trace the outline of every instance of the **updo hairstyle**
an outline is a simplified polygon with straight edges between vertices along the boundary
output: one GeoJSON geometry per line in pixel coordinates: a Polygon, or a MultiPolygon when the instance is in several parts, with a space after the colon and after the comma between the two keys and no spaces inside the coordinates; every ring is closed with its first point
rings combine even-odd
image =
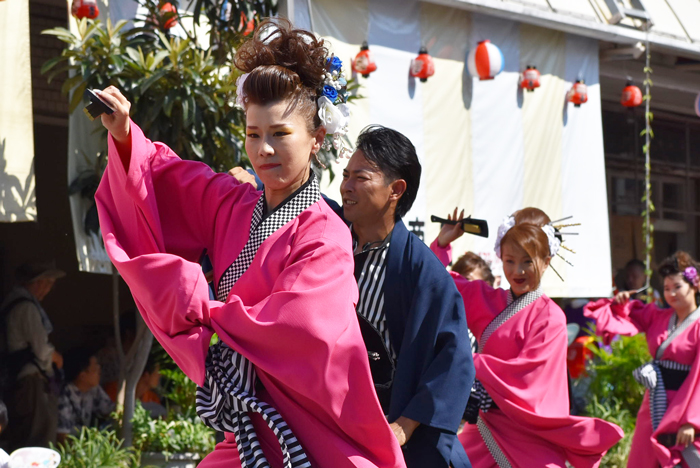
{"type": "Polygon", "coordinates": [[[287,100],[291,100],[287,112],[297,111],[302,113],[307,122],[307,128],[311,134],[320,127],[321,122],[317,112],[317,95],[324,82],[328,52],[322,39],[317,39],[311,32],[293,28],[291,22],[283,18],[268,18],[258,25],[251,39],[242,44],[238,50],[234,59],[235,66],[241,71],[249,74],[243,85],[246,106],[251,103],[262,105],[287,100]]]}
{"type": "Polygon", "coordinates": [[[685,269],[689,267],[695,267],[700,273],[700,269],[697,262],[685,251],[678,251],[664,260],[658,268],[658,274],[663,278],[681,273],[683,280],[695,287],[684,275],[685,269]]]}
{"type": "MultiPolygon", "coordinates": [[[[552,222],[548,215],[538,208],[529,207],[520,210],[514,213],[515,225],[506,232],[501,241],[501,250],[505,244],[510,243],[517,246],[526,252],[533,259],[539,259],[542,263],[551,256],[548,237],[542,229],[542,227],[552,222]]],[[[539,282],[545,269],[540,270],[541,263],[536,263],[537,281],[539,282]]]]}

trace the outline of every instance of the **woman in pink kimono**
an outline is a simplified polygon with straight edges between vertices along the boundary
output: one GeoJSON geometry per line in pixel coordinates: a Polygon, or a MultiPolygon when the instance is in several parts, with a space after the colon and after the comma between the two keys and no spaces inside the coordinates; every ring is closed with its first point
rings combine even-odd
{"type": "Polygon", "coordinates": [[[127,283],[148,326],[185,373],[198,384],[197,411],[206,424],[226,433],[225,439],[202,463],[200,467],[329,467],[405,467],[398,443],[381,411],[372,383],[366,351],[353,307],[358,298],[349,230],[321,198],[318,182],[310,168],[310,160],[321,147],[328,124],[322,126],[321,118],[334,109],[319,111],[325,78],[338,75],[339,63],[311,33],[293,29],[286,20],[265,21],[237,53],[236,66],[248,74],[239,83],[239,98],[246,112],[246,151],[265,188],[261,193],[225,174],[214,174],[205,164],[179,159],[165,144],[150,142],[129,118],[129,103],[116,88],[109,87],[100,94],[117,112],[101,119],[109,131],[109,163],[97,195],[102,232],[109,256],[127,283]],[[197,261],[205,248],[213,264],[218,300],[209,300],[208,286],[197,261]],[[212,335],[218,335],[218,342],[210,347],[212,335]]]}
{"type": "Polygon", "coordinates": [[[669,468],[680,466],[687,468],[700,468],[700,399],[700,310],[697,302],[699,281],[698,274],[698,265],[686,252],[678,252],[662,263],[658,270],[664,281],[664,298],[671,308],[661,309],[656,304],[645,304],[637,300],[630,300],[630,292],[620,292],[612,300],[604,299],[588,304],[584,310],[585,316],[596,319],[596,331],[608,343],[615,334],[630,336],[645,332],[649,351],[654,360],[634,371],[634,378],[647,388],[638,415],[628,464],[629,468],[669,468]]]}
{"type": "MultiPolygon", "coordinates": [[[[478,352],[474,354],[476,381],[465,415],[468,422],[459,436],[474,468],[511,467],[527,468],[540,467],[565,467],[567,461],[576,468],[597,467],[604,453],[624,435],[619,427],[600,419],[570,416],[566,368],[567,338],[565,315],[559,307],[540,291],[540,279],[559,247],[560,241],[546,214],[537,208],[525,208],[506,219],[498,231],[495,250],[503,262],[504,273],[511,290],[495,289],[480,280],[470,281],[455,273],[451,273],[464,300],[469,328],[478,340],[478,352]]],[[[446,266],[451,260],[450,243],[462,235],[461,224],[445,225],[431,247],[446,266]]]]}

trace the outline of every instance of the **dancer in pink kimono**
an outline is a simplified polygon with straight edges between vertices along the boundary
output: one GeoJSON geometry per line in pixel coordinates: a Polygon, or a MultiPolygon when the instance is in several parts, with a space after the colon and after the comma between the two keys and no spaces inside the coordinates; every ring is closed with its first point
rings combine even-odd
{"type": "Polygon", "coordinates": [[[672,468],[678,466],[686,468],[700,468],[700,369],[700,310],[697,303],[699,281],[698,274],[698,265],[686,252],[678,252],[662,263],[658,270],[664,281],[664,298],[671,308],[661,309],[655,304],[645,304],[637,300],[630,300],[630,292],[620,292],[612,300],[604,299],[588,304],[584,310],[585,316],[596,319],[596,331],[608,343],[615,334],[630,336],[645,332],[649,351],[654,360],[634,371],[634,378],[647,388],[638,415],[627,467],[633,468],[672,468]]]}
{"type": "Polygon", "coordinates": [[[149,329],[197,386],[197,413],[209,425],[226,433],[225,439],[199,466],[207,468],[251,467],[301,468],[405,467],[400,449],[377,400],[354,307],[358,297],[349,230],[322,199],[309,162],[322,145],[328,125],[329,99],[321,99],[325,77],[338,77],[340,64],[310,32],[293,29],[287,20],[266,21],[238,51],[235,65],[247,74],[239,83],[239,99],[246,112],[246,151],[264,186],[264,193],[225,174],[216,174],[202,163],[181,160],[164,144],[149,141],[129,118],[129,102],[112,86],[100,94],[117,112],[101,119],[109,131],[109,164],[96,196],[106,250],[130,288],[149,329]],[[209,300],[208,287],[197,261],[205,248],[213,264],[218,300],[209,300]],[[212,335],[217,334],[219,341],[210,347],[212,335]]]}
{"type": "MultiPolygon", "coordinates": [[[[468,325],[478,340],[478,353],[473,354],[477,380],[465,416],[468,422],[459,436],[474,468],[511,467],[525,468],[542,467],[565,467],[567,461],[576,468],[597,467],[604,453],[622,438],[623,433],[619,427],[600,419],[570,416],[566,368],[567,340],[565,316],[561,309],[539,289],[540,279],[559,247],[560,241],[546,214],[537,208],[525,208],[510,216],[499,229],[495,247],[496,253],[503,261],[504,274],[511,287],[509,291],[493,288],[481,280],[470,281],[455,273],[451,273],[464,299],[468,325]]],[[[451,260],[450,243],[462,235],[461,224],[445,225],[431,247],[446,266],[451,260]]]]}

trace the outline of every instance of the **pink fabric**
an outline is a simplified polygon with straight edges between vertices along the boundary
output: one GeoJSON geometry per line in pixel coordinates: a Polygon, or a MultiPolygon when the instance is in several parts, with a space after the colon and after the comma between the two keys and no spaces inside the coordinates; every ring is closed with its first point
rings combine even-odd
{"type": "MultiPolygon", "coordinates": [[[[564,467],[566,459],[576,468],[597,467],[604,453],[622,438],[620,427],[602,420],[569,415],[569,404],[566,368],[567,340],[565,317],[560,308],[546,296],[541,297],[519,312],[494,332],[483,349],[474,355],[476,375],[499,408],[479,413],[513,467],[527,468],[535,466],[564,467]]],[[[464,300],[468,323],[472,332],[479,340],[487,325],[507,306],[507,291],[493,288],[483,281],[469,281],[455,273],[451,274],[464,300]]],[[[475,468],[494,467],[493,458],[485,454],[483,441],[475,427],[468,427],[459,437],[475,468]]]]}
{"type": "Polygon", "coordinates": [[[438,237],[431,243],[430,248],[435,254],[445,267],[446,267],[451,263],[452,259],[452,249],[451,244],[445,247],[441,247],[438,242],[438,237]]]}
{"type": "MultiPolygon", "coordinates": [[[[678,391],[667,391],[667,410],[656,431],[652,432],[650,419],[649,396],[647,391],[640,409],[628,466],[632,467],[648,465],[635,465],[632,461],[653,460],[664,468],[670,468],[681,462],[680,447],[674,447],[670,450],[657,442],[656,435],[664,433],[676,434],[682,425],[690,424],[695,428],[696,436],[700,433],[700,320],[698,320],[674,339],[664,352],[660,359],[673,361],[691,366],[690,373],[678,391]]],[[[638,333],[645,333],[649,351],[652,357],[656,357],[656,352],[668,335],[668,324],[674,309],[661,309],[653,304],[644,304],[636,299],[623,305],[614,304],[611,299],[602,299],[588,304],[584,309],[585,315],[596,320],[596,332],[608,342],[615,334],[632,336],[638,333]]],[[[696,438],[695,444],[700,450],[700,442],[696,438]]]]}
{"type": "MultiPolygon", "coordinates": [[[[196,261],[205,247],[212,261],[216,282],[238,255],[248,238],[252,211],[260,195],[250,185],[240,185],[227,174],[215,174],[204,164],[181,160],[165,145],[148,141],[133,121],[131,125],[132,151],[129,170],[126,174],[110,136],[110,161],[96,196],[107,253],[129,286],[147,325],[184,372],[199,385],[203,382],[207,351],[212,333],[253,362],[264,389],[257,395],[277,409],[300,441],[314,467],[405,467],[401,450],[382,413],[372,384],[366,352],[354,309],[358,297],[349,230],[322,200],[270,236],[261,246],[248,270],[233,287],[226,302],[209,301],[207,284],[196,261]]],[[[240,466],[232,437],[199,465],[205,467],[240,466]]],[[[274,435],[257,421],[262,446],[273,467],[280,466],[274,435]]]]}

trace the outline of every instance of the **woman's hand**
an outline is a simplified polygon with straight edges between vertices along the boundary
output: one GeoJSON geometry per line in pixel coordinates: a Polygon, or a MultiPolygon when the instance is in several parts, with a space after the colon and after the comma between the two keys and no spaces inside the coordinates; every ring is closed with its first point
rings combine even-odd
{"type": "MultiPolygon", "coordinates": [[[[454,225],[448,224],[443,225],[438,236],[438,245],[442,248],[446,247],[464,234],[461,222],[454,225]]],[[[462,220],[464,216],[464,209],[460,213],[458,218],[457,216],[457,212],[458,208],[455,207],[453,215],[448,215],[448,220],[462,220]]]]}
{"type": "Polygon", "coordinates": [[[617,304],[623,305],[629,302],[631,295],[630,291],[621,291],[623,292],[619,292],[614,298],[613,301],[616,305],[617,304]]]}
{"type": "Polygon", "coordinates": [[[681,426],[677,434],[676,445],[681,445],[679,446],[687,447],[693,443],[695,438],[695,430],[693,426],[689,424],[685,424],[681,426]]]}
{"type": "Polygon", "coordinates": [[[250,174],[247,170],[239,166],[233,168],[228,171],[228,174],[232,176],[239,182],[242,184],[248,183],[254,187],[257,187],[257,183],[254,175],[250,174]]]}
{"type": "Polygon", "coordinates": [[[106,114],[101,114],[101,121],[104,126],[118,143],[124,144],[129,141],[130,131],[130,119],[129,114],[131,104],[116,87],[110,86],[102,90],[97,92],[100,98],[105,101],[108,105],[114,109],[114,113],[110,115],[106,114]]]}

